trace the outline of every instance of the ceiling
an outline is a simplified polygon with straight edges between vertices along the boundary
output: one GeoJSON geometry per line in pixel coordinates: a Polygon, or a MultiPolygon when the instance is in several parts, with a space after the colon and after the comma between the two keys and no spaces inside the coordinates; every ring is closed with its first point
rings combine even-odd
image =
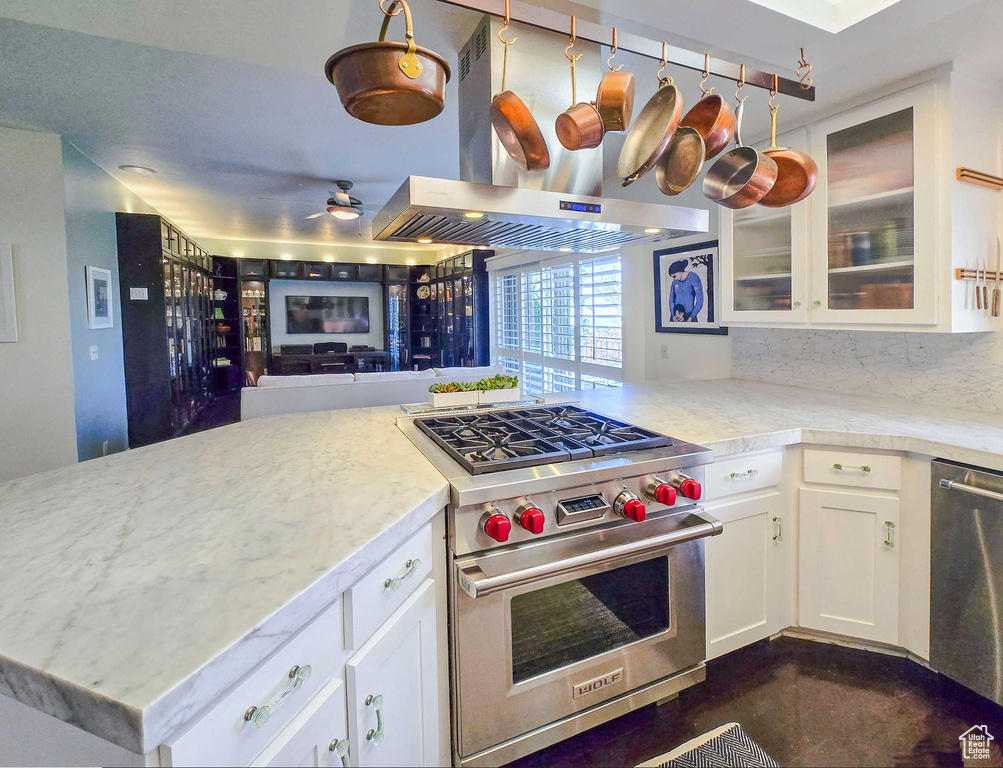
{"type": "MultiPolygon", "coordinates": [[[[372,126],[348,117],[322,71],[328,55],[349,44],[376,39],[382,19],[376,0],[157,0],[0,0],[0,124],[59,132],[116,178],[195,236],[216,239],[372,247],[367,216],[360,223],[303,218],[323,208],[337,177],[354,180],[353,195],[375,211],[410,174],[459,177],[455,77],[448,87],[446,111],[426,124],[399,128],[372,126]],[[156,168],[156,176],[138,177],[118,170],[123,163],[156,168]]],[[[541,4],[701,51],[790,74],[802,44],[812,63],[818,98],[816,105],[783,100],[787,128],[866,91],[947,62],[989,80],[1003,74],[1003,48],[996,42],[1003,27],[1003,4],[995,0],[899,0],[836,35],[767,7],[841,6],[837,10],[856,13],[865,5],[888,5],[888,0],[606,0],[536,0],[541,4]]],[[[453,60],[477,22],[478,14],[433,0],[412,0],[417,42],[453,60]]],[[[638,100],[644,99],[658,64],[627,55],[625,59],[638,75],[638,100]]],[[[749,121],[752,136],[764,129],[767,113],[762,108],[749,121]]],[[[686,73],[678,80],[688,94],[698,78],[686,73]]],[[[619,137],[612,138],[606,154],[618,152],[619,137]]],[[[620,187],[611,180],[606,193],[617,196],[620,187]]],[[[390,37],[400,37],[403,31],[391,25],[390,37]]],[[[644,187],[630,187],[632,199],[644,187]]],[[[411,246],[418,252],[435,246],[411,246]]]]}
{"type": "Polygon", "coordinates": [[[837,33],[879,12],[902,0],[750,0],[757,4],[831,33],[837,33]]]}

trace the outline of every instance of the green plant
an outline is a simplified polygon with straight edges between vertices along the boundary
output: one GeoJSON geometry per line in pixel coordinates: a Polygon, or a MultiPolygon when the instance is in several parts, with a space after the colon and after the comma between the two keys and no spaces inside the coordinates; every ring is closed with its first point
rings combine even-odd
{"type": "Polygon", "coordinates": [[[516,388],[518,385],[518,377],[499,374],[493,377],[480,380],[476,383],[475,388],[482,391],[487,391],[516,388]]]}
{"type": "Polygon", "coordinates": [[[474,391],[478,388],[474,383],[466,382],[450,382],[431,385],[428,390],[431,393],[452,393],[468,391],[474,391]]]}

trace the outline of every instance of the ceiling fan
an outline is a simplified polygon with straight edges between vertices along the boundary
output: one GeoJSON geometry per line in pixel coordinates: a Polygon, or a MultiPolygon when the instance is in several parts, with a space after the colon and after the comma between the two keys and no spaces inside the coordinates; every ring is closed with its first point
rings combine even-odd
{"type": "MultiPolygon", "coordinates": [[[[327,201],[327,207],[323,210],[308,215],[303,218],[309,220],[329,215],[344,222],[359,219],[364,213],[364,206],[360,200],[348,194],[355,184],[349,180],[336,180],[333,182],[340,190],[332,192],[332,196],[327,201]]],[[[263,200],[304,205],[315,205],[315,203],[306,203],[302,201],[281,200],[273,198],[258,198],[263,200]]]]}

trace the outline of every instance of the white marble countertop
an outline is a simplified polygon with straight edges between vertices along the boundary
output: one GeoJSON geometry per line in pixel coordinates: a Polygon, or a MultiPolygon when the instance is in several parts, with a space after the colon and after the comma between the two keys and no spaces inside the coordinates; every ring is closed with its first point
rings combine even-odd
{"type": "Polygon", "coordinates": [[[0,692],[138,753],[153,750],[174,730],[223,693],[445,506],[449,489],[443,478],[395,426],[398,407],[268,417],[0,484],[0,692]]]}
{"type": "MultiPolygon", "coordinates": [[[[0,692],[134,751],[147,752],[218,697],[442,508],[449,498],[445,480],[394,425],[400,409],[389,407],[262,418],[0,485],[0,692]]],[[[581,393],[584,406],[712,449],[720,456],[805,442],[918,452],[1003,470],[1003,419],[970,412],[944,412],[932,407],[736,380],[662,382],[581,393]]]]}

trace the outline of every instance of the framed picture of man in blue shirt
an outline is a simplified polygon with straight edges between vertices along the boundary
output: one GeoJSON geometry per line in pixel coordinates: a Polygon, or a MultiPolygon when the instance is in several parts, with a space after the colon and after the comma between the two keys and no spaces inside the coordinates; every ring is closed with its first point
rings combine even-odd
{"type": "Polygon", "coordinates": [[[721,327],[717,319],[715,300],[715,275],[717,271],[719,253],[717,240],[695,244],[658,250],[654,251],[655,318],[656,332],[669,333],[693,333],[727,335],[728,329],[721,327]]]}

